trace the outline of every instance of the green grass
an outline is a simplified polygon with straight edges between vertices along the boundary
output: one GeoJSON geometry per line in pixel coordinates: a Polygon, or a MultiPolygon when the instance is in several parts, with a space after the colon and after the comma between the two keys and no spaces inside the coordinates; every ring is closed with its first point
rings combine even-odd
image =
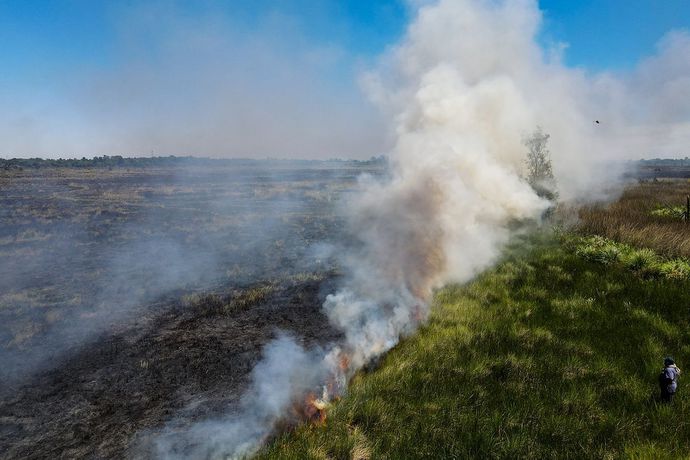
{"type": "Polygon", "coordinates": [[[685,218],[686,208],[683,206],[660,206],[650,212],[651,216],[664,218],[674,220],[682,220],[685,218]]]}
{"type": "Polygon", "coordinates": [[[580,237],[576,236],[563,236],[563,243],[574,250],[577,255],[591,261],[606,265],[620,265],[643,277],[664,277],[677,280],[687,280],[690,276],[690,265],[685,258],[663,258],[647,247],[639,249],[599,236],[580,237]]]}
{"type": "Polygon", "coordinates": [[[552,238],[531,244],[523,241],[496,267],[466,286],[450,286],[437,293],[430,322],[414,336],[403,341],[382,359],[377,370],[359,373],[352,381],[347,396],[333,405],[323,426],[305,425],[281,436],[258,454],[258,458],[314,459],[501,458],[678,458],[690,451],[690,398],[681,379],[679,394],[672,407],[657,403],[657,376],[664,356],[673,354],[681,368],[690,358],[690,283],[684,279],[643,278],[623,264],[604,264],[589,260],[552,238]]]}

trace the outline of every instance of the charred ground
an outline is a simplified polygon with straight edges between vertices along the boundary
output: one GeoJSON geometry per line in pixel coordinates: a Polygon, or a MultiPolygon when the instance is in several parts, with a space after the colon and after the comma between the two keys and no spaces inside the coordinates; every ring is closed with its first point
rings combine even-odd
{"type": "Polygon", "coordinates": [[[274,337],[278,329],[292,333],[306,344],[313,345],[338,338],[320,311],[325,288],[333,279],[328,276],[307,281],[287,280],[271,287],[271,293],[256,302],[242,303],[242,309],[233,306],[246,290],[206,296],[194,305],[162,304],[121,333],[105,334],[69,357],[58,368],[42,373],[3,399],[1,443],[7,447],[6,458],[121,458],[125,456],[148,456],[148,443],[162,425],[186,411],[184,418],[188,421],[220,415],[235,403],[248,382],[249,373],[259,359],[262,345],[274,337]]]}
{"type": "Polygon", "coordinates": [[[357,177],[364,168],[263,168],[229,169],[82,170],[62,169],[5,172],[1,180],[3,209],[0,231],[3,283],[0,300],[3,387],[0,396],[0,449],[3,458],[96,457],[148,456],[152,437],[167,423],[181,416],[190,421],[230,411],[248,382],[249,373],[261,356],[261,347],[281,330],[290,332],[307,345],[322,343],[338,337],[321,312],[321,304],[337,276],[333,262],[313,248],[337,235],[342,226],[335,207],[341,195],[352,188],[357,177]],[[169,276],[171,263],[182,267],[169,276]]]}

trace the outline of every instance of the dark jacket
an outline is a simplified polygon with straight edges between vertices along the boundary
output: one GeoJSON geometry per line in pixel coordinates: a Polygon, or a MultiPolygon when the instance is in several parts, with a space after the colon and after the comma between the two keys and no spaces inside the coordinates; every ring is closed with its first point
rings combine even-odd
{"type": "Polygon", "coordinates": [[[671,365],[665,367],[662,371],[659,377],[659,383],[662,391],[670,394],[674,394],[677,390],[677,386],[678,376],[680,375],[680,371],[675,365],[671,365]]]}

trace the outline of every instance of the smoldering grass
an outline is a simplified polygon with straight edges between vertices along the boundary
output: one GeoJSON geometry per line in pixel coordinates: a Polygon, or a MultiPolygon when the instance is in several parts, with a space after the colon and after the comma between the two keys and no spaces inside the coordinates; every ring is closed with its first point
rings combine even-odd
{"type": "Polygon", "coordinates": [[[181,299],[182,307],[200,310],[206,315],[231,314],[244,310],[257,305],[266,300],[278,287],[272,283],[267,283],[236,290],[230,295],[222,296],[212,293],[196,293],[184,295],[181,299]]]}
{"type": "MultiPolygon", "coordinates": [[[[0,179],[4,186],[6,208],[0,237],[0,255],[4,259],[0,305],[5,327],[0,332],[0,352],[13,361],[20,348],[70,351],[77,336],[81,346],[109,330],[114,323],[129,323],[142,313],[148,314],[161,297],[175,296],[180,291],[217,291],[220,285],[242,288],[256,282],[329,267],[332,262],[314,263],[308,253],[311,244],[336,234],[334,227],[338,219],[330,202],[303,195],[308,191],[330,189],[337,195],[351,189],[359,168],[326,170],[328,175],[310,173],[311,168],[273,169],[269,162],[247,170],[235,166],[187,168],[97,169],[47,169],[4,173],[0,179]],[[253,191],[264,190],[270,199],[256,201],[253,191]],[[44,313],[60,309],[61,318],[44,313]]],[[[230,315],[262,301],[269,293],[266,287],[256,292],[236,292],[232,298],[188,297],[182,304],[230,315]]],[[[12,372],[17,380],[58,363],[37,352],[33,360],[17,358],[19,370],[12,372]]]]}
{"type": "Polygon", "coordinates": [[[277,288],[270,284],[269,284],[251,288],[234,297],[226,307],[225,312],[231,312],[238,309],[243,309],[253,305],[255,305],[267,299],[267,297],[277,288]]]}

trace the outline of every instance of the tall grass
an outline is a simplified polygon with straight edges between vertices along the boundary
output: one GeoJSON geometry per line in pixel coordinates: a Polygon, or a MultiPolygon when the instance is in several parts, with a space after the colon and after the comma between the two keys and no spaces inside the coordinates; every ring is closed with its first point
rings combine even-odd
{"type": "Polygon", "coordinates": [[[383,359],[376,370],[359,373],[353,380],[346,397],[334,403],[324,426],[305,425],[281,436],[258,454],[258,458],[310,459],[499,458],[677,458],[690,451],[690,404],[683,381],[673,407],[658,403],[656,379],[664,355],[674,355],[681,368],[690,358],[690,283],[684,280],[642,278],[623,265],[589,261],[554,240],[541,241],[532,246],[523,241],[495,268],[467,286],[450,286],[437,293],[430,322],[416,335],[404,340],[383,359]]]}
{"type": "Polygon", "coordinates": [[[639,247],[647,247],[667,257],[690,257],[690,225],[686,225],[682,218],[687,195],[690,195],[690,183],[685,180],[667,180],[669,181],[646,182],[627,188],[615,203],[586,206],[579,210],[580,230],[585,233],[602,236],[639,247]]]}

